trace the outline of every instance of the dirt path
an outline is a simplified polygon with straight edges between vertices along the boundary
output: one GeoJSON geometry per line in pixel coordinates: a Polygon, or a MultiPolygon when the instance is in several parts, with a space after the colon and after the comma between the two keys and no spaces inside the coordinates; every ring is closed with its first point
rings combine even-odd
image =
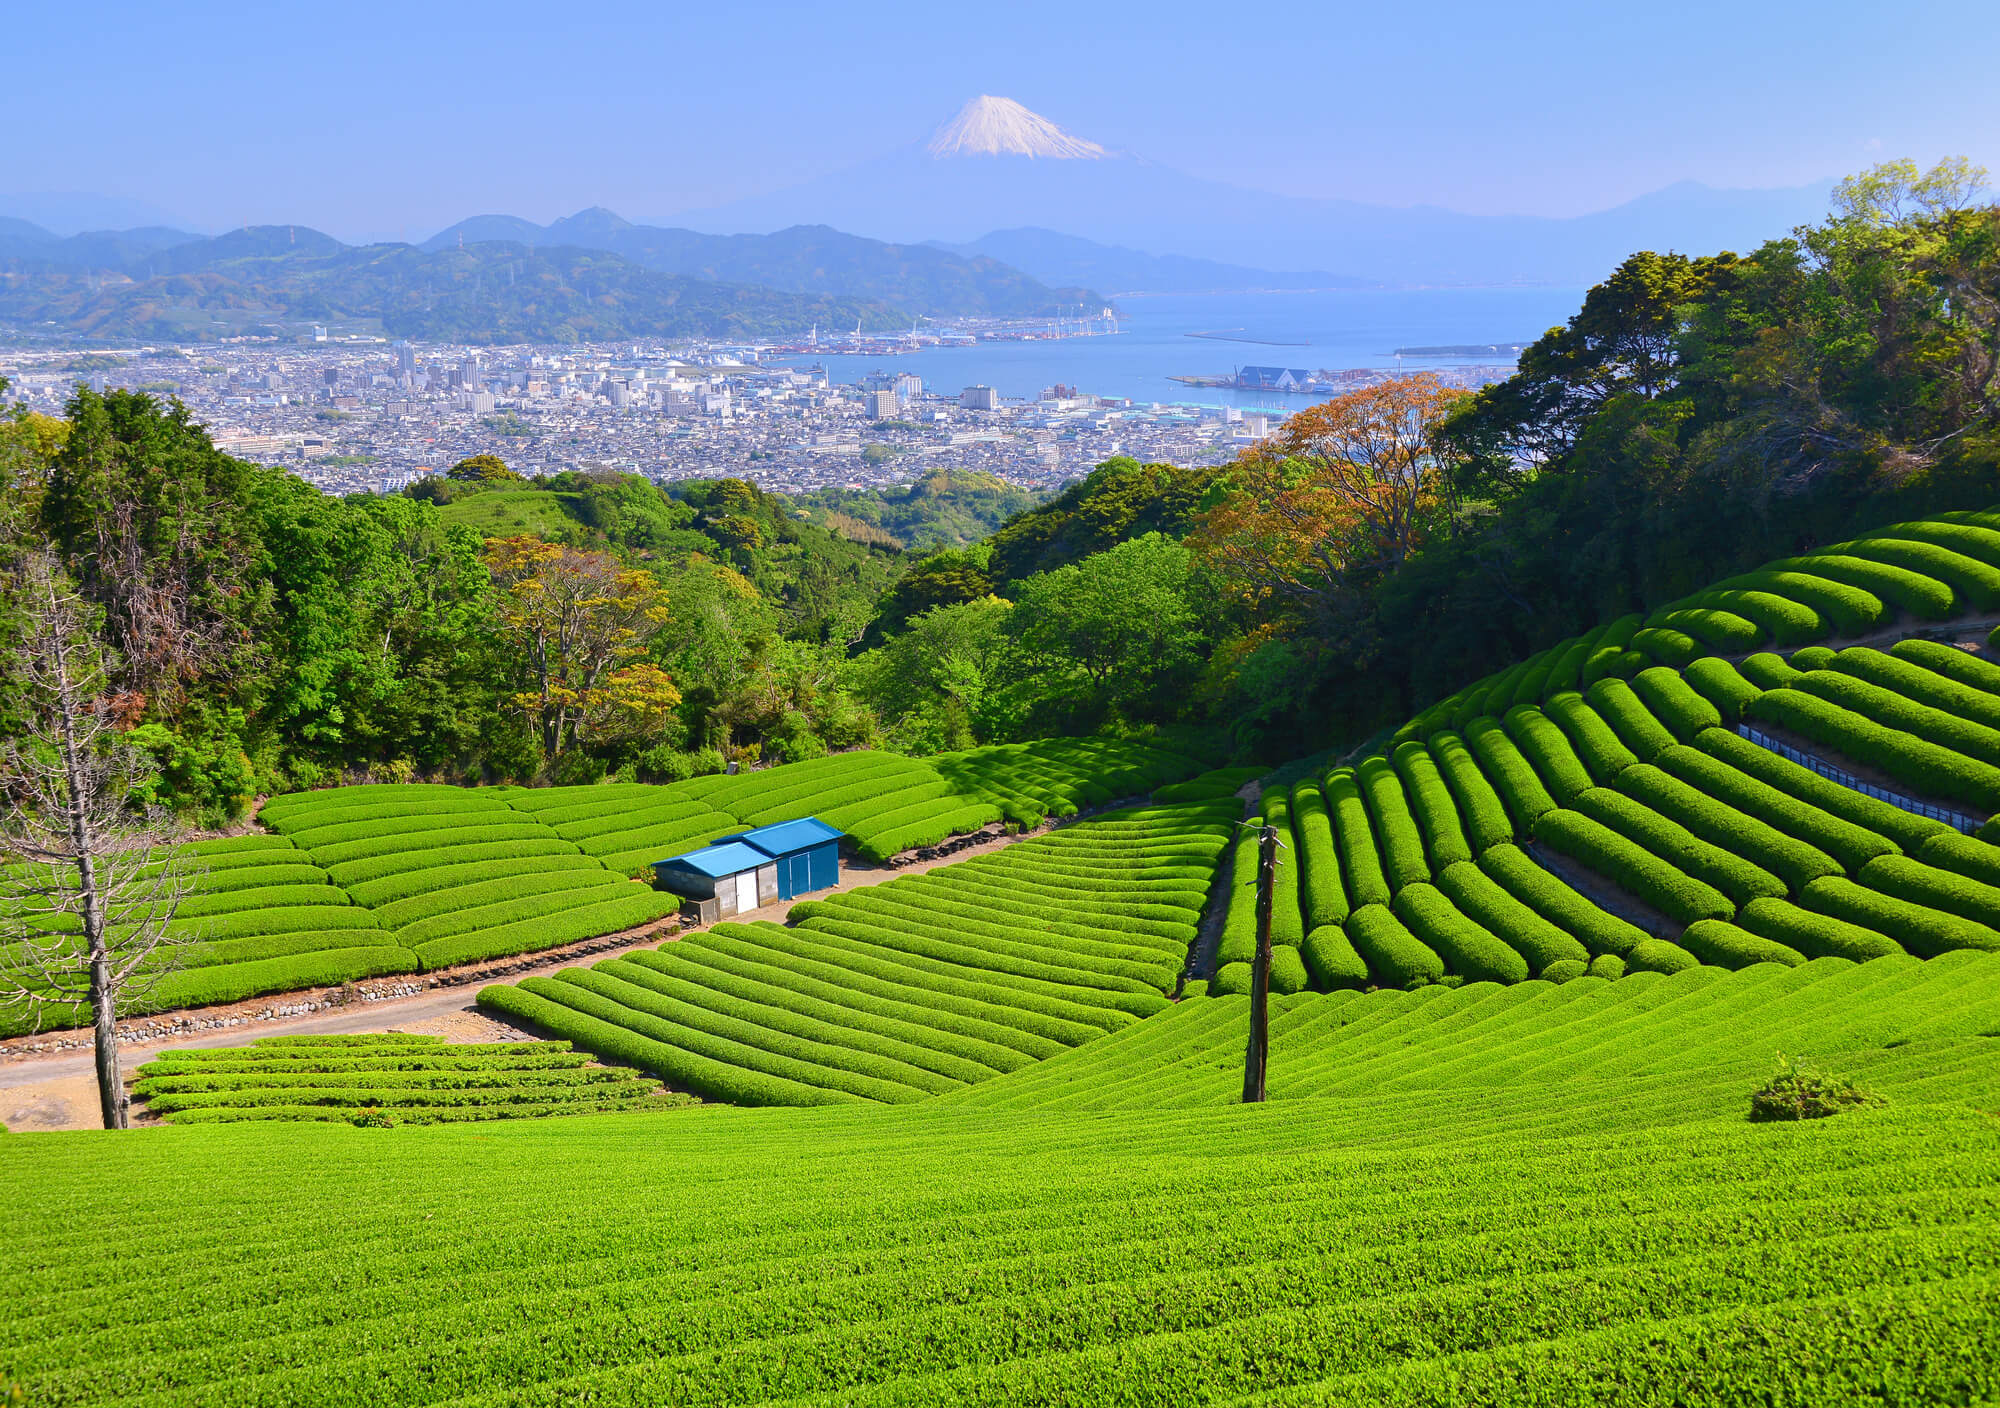
{"type": "MultiPolygon", "coordinates": [[[[162,1051],[240,1045],[264,1036],[283,1034],[352,1034],[389,1031],[428,1033],[463,1042],[520,1039],[521,1031],[478,1012],[475,999],[482,982],[468,981],[378,1000],[316,1011],[244,1019],[239,1025],[147,1040],[130,1040],[119,1043],[128,1084],[139,1066],[162,1051]]],[[[17,1038],[0,1059],[0,1123],[15,1132],[98,1128],[99,1122],[92,1051],[88,1048],[30,1053],[17,1038]]],[[[948,855],[895,868],[843,862],[839,885],[810,898],[866,887],[1001,850],[1052,828],[1045,827],[1013,836],[996,836],[948,855]]],[[[650,933],[628,944],[579,956],[573,952],[506,973],[506,981],[547,974],[580,962],[594,962],[674,940],[687,931],[650,933]]],[[[731,922],[762,920],[783,923],[793,901],[785,901],[732,917],[731,922]]],[[[282,997],[237,1004],[244,1009],[283,1007],[282,997]]],[[[183,1014],[160,1014],[153,1020],[169,1020],[183,1014]]],[[[288,994],[295,1001],[306,994],[288,994]]]]}

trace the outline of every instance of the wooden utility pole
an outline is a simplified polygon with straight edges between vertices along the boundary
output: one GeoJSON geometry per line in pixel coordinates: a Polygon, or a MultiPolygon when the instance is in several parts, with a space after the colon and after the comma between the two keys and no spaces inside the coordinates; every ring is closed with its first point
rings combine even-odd
{"type": "Polygon", "coordinates": [[[1256,909],[1256,944],[1251,991],[1250,1027],[1246,1053],[1243,1093],[1243,1103],[1262,1103],[1265,1098],[1265,1081],[1268,1050],[1268,1000],[1269,972],[1272,955],[1272,914],[1277,862],[1278,834],[1276,827],[1266,824],[1260,829],[1256,909]]]}

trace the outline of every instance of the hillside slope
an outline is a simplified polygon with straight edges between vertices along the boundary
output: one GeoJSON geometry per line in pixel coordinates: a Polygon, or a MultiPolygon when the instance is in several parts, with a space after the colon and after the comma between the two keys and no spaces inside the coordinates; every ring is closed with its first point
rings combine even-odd
{"type": "MultiPolygon", "coordinates": [[[[1993,1037],[1937,1037],[1950,1004],[1935,982],[1877,1006],[1882,1034],[1911,1033],[1885,1107],[1797,1125],[1747,1123],[1742,1083],[1647,1075],[1641,1059],[1579,1079],[1561,1064],[1472,1074],[1463,1060],[1422,1087],[1226,1108],[1138,1108],[1110,1113],[929,1108],[679,1112],[420,1128],[194,1126],[141,1132],[0,1138],[0,1277],[14,1288],[0,1345],[0,1380],[19,1379],[35,1403],[321,1404],[363,1393],[371,1404],[1181,1404],[1255,1401],[1333,1404],[1956,1403],[2000,1392],[2000,1163],[1993,1037]]],[[[1395,1027],[1344,1054],[1409,1069],[1395,1027]]],[[[1976,989],[1990,1017],[1997,963],[1981,957],[1976,989]]]]}

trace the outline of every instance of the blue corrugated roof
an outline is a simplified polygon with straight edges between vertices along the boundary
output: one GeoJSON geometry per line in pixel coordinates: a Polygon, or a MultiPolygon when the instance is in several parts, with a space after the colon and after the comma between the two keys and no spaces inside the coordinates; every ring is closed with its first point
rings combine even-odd
{"type": "Polygon", "coordinates": [[[784,855],[839,839],[846,834],[814,817],[771,824],[731,837],[731,841],[744,842],[772,856],[784,855]]]}
{"type": "Polygon", "coordinates": [[[757,849],[734,840],[665,859],[657,864],[686,868],[700,874],[717,878],[738,873],[768,863],[772,857],[757,849]]]}

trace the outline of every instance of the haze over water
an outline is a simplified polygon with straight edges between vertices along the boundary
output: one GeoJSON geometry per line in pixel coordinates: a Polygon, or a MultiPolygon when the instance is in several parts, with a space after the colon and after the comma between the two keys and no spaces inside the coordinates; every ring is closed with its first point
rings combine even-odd
{"type": "MultiPolygon", "coordinates": [[[[988,342],[964,348],[931,348],[903,355],[826,355],[785,360],[796,365],[823,364],[834,383],[853,382],[872,371],[910,371],[922,377],[926,387],[948,392],[973,384],[991,385],[1007,397],[1035,397],[1046,387],[1064,383],[1084,393],[1139,401],[1298,409],[1308,398],[1186,386],[1168,379],[1175,374],[1227,375],[1242,365],[1276,365],[1309,369],[1395,366],[1396,347],[1527,341],[1566,321],[1582,303],[1583,289],[1524,287],[1337,290],[1331,291],[1128,296],[1115,299],[1122,331],[1116,336],[1066,338],[1060,341],[988,342]],[[1193,331],[1237,330],[1235,336],[1304,347],[1190,337],[1193,331]]],[[[1403,359],[1408,370],[1494,358],[1403,359]]]]}

